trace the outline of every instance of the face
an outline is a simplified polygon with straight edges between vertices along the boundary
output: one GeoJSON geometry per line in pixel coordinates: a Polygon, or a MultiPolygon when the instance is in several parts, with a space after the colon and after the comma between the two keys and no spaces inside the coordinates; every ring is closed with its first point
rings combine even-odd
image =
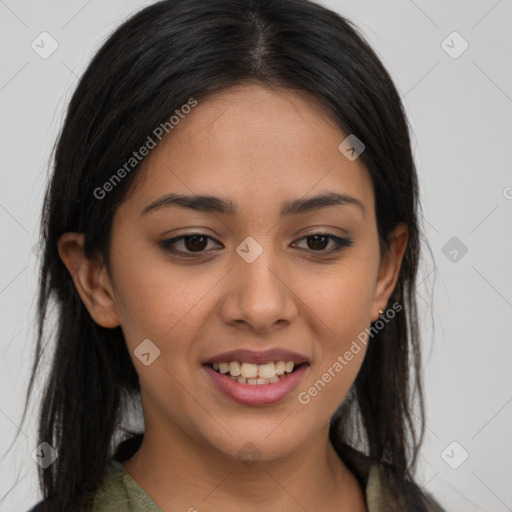
{"type": "Polygon", "coordinates": [[[363,361],[366,345],[358,341],[358,353],[352,343],[379,315],[393,289],[398,269],[394,260],[386,267],[380,257],[371,178],[359,158],[351,161],[337,148],[347,136],[328,118],[313,98],[290,90],[273,91],[256,85],[241,85],[216,94],[195,106],[146,158],[126,200],[117,208],[113,222],[108,285],[113,297],[111,315],[121,327],[140,379],[146,428],[173,436],[187,436],[207,449],[237,458],[248,442],[256,446],[261,458],[269,460],[292,453],[328,427],[329,421],[351,387],[363,361]],[[217,200],[172,202],[169,195],[212,196],[217,200]],[[269,379],[250,384],[239,379],[259,378],[269,379]],[[329,193],[329,200],[306,201],[329,193]]]}

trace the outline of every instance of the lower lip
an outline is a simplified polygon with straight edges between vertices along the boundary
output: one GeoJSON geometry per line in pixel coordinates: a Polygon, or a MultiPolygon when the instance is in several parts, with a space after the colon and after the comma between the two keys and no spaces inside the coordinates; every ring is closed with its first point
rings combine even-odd
{"type": "Polygon", "coordinates": [[[216,388],[226,396],[236,402],[245,405],[268,405],[276,403],[282,400],[292,392],[297,386],[307,371],[309,366],[303,363],[295,372],[288,374],[278,382],[271,384],[252,385],[239,383],[230,377],[223,374],[218,373],[208,366],[203,365],[203,369],[207,374],[216,388]]]}

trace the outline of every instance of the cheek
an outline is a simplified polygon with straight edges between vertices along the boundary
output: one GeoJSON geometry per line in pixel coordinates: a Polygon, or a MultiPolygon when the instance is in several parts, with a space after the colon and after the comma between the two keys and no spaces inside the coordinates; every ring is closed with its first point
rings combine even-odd
{"type": "Polygon", "coordinates": [[[296,280],[297,284],[294,290],[310,311],[309,315],[318,325],[328,338],[334,339],[336,345],[340,345],[350,337],[355,336],[370,323],[374,296],[375,284],[374,276],[376,272],[372,262],[357,262],[354,257],[354,261],[343,262],[335,269],[330,269],[329,272],[319,273],[296,280]]]}
{"type": "Polygon", "coordinates": [[[347,395],[357,376],[365,357],[367,345],[356,337],[348,335],[331,342],[323,340],[321,356],[311,368],[310,376],[298,392],[298,402],[304,406],[310,405],[318,411],[318,417],[325,416],[325,422],[333,415],[347,395]]]}
{"type": "Polygon", "coordinates": [[[364,359],[366,347],[363,343],[354,344],[348,343],[343,347],[323,354],[323,358],[311,367],[311,373],[309,378],[299,389],[296,396],[300,414],[301,412],[304,424],[316,425],[328,423],[333,415],[346,397],[356,378],[364,359]]]}
{"type": "Polygon", "coordinates": [[[316,357],[316,363],[311,369],[310,377],[301,390],[305,394],[302,403],[310,401],[332,413],[336,410],[355,380],[365,357],[368,339],[366,331],[370,326],[377,261],[366,258],[360,254],[354,254],[342,262],[335,271],[331,270],[323,276],[317,275],[314,280],[304,280],[301,292],[310,311],[309,316],[314,325],[318,341],[316,357]]]}
{"type": "Polygon", "coordinates": [[[118,260],[116,283],[117,292],[116,305],[122,325],[130,338],[152,338],[163,341],[175,338],[184,339],[186,331],[190,331],[198,322],[188,321],[200,315],[206,292],[214,287],[218,280],[218,275],[201,274],[192,268],[182,268],[165,262],[164,258],[151,260],[146,256],[138,258],[134,253],[129,257],[118,260]]]}

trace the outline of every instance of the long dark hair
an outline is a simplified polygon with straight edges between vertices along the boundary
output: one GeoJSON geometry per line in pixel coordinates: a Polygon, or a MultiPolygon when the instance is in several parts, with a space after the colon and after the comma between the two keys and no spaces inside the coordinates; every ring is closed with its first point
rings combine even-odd
{"type": "MultiPolygon", "coordinates": [[[[360,157],[370,173],[375,193],[377,225],[381,250],[386,250],[389,232],[401,221],[408,226],[409,237],[398,281],[388,304],[400,303],[404,309],[373,336],[354,386],[331,422],[330,440],[341,451],[345,445],[361,449],[373,460],[389,468],[391,487],[403,495],[411,488],[418,450],[424,435],[424,409],[421,382],[421,362],[415,290],[421,238],[417,176],[411,150],[409,129],[399,94],[381,62],[352,23],[332,11],[306,0],[167,0],[148,6],[123,23],[106,41],[84,73],[71,100],[55,150],[53,173],[45,195],[41,226],[42,256],[38,302],[38,336],[25,411],[41,359],[51,304],[57,306],[56,327],[52,334],[52,363],[41,402],[38,435],[39,442],[47,442],[57,450],[58,458],[49,468],[39,470],[45,510],[54,512],[82,510],[89,506],[122,434],[129,407],[140,391],[137,373],[131,361],[120,326],[111,330],[100,326],[91,319],[57,250],[58,239],[65,232],[85,233],[85,254],[92,258],[99,255],[108,263],[112,217],[138,172],[138,165],[121,179],[103,199],[97,199],[93,192],[109,180],[158,127],[191,98],[200,102],[213,92],[251,81],[273,88],[290,88],[311,93],[345,134],[355,134],[366,146],[360,157]]],[[[137,432],[125,429],[124,438],[137,432]]]]}

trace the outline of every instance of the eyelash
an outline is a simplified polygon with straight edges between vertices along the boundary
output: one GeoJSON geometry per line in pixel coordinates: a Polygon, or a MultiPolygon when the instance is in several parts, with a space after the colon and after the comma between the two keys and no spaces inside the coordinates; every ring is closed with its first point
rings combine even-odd
{"type": "MultiPolygon", "coordinates": [[[[191,233],[164,240],[160,242],[160,246],[165,250],[171,253],[186,257],[190,257],[193,258],[203,256],[208,253],[207,251],[187,252],[177,251],[174,246],[179,242],[188,238],[191,238],[195,236],[204,237],[210,240],[215,240],[211,237],[202,233],[191,233]]],[[[316,236],[326,237],[335,242],[336,246],[335,248],[328,251],[322,250],[317,251],[310,249],[306,249],[304,250],[309,251],[314,254],[319,254],[322,256],[330,255],[336,253],[345,248],[347,248],[353,245],[353,240],[348,238],[342,238],[329,233],[317,232],[318,233],[313,233],[300,238],[299,241],[316,236]]]]}

